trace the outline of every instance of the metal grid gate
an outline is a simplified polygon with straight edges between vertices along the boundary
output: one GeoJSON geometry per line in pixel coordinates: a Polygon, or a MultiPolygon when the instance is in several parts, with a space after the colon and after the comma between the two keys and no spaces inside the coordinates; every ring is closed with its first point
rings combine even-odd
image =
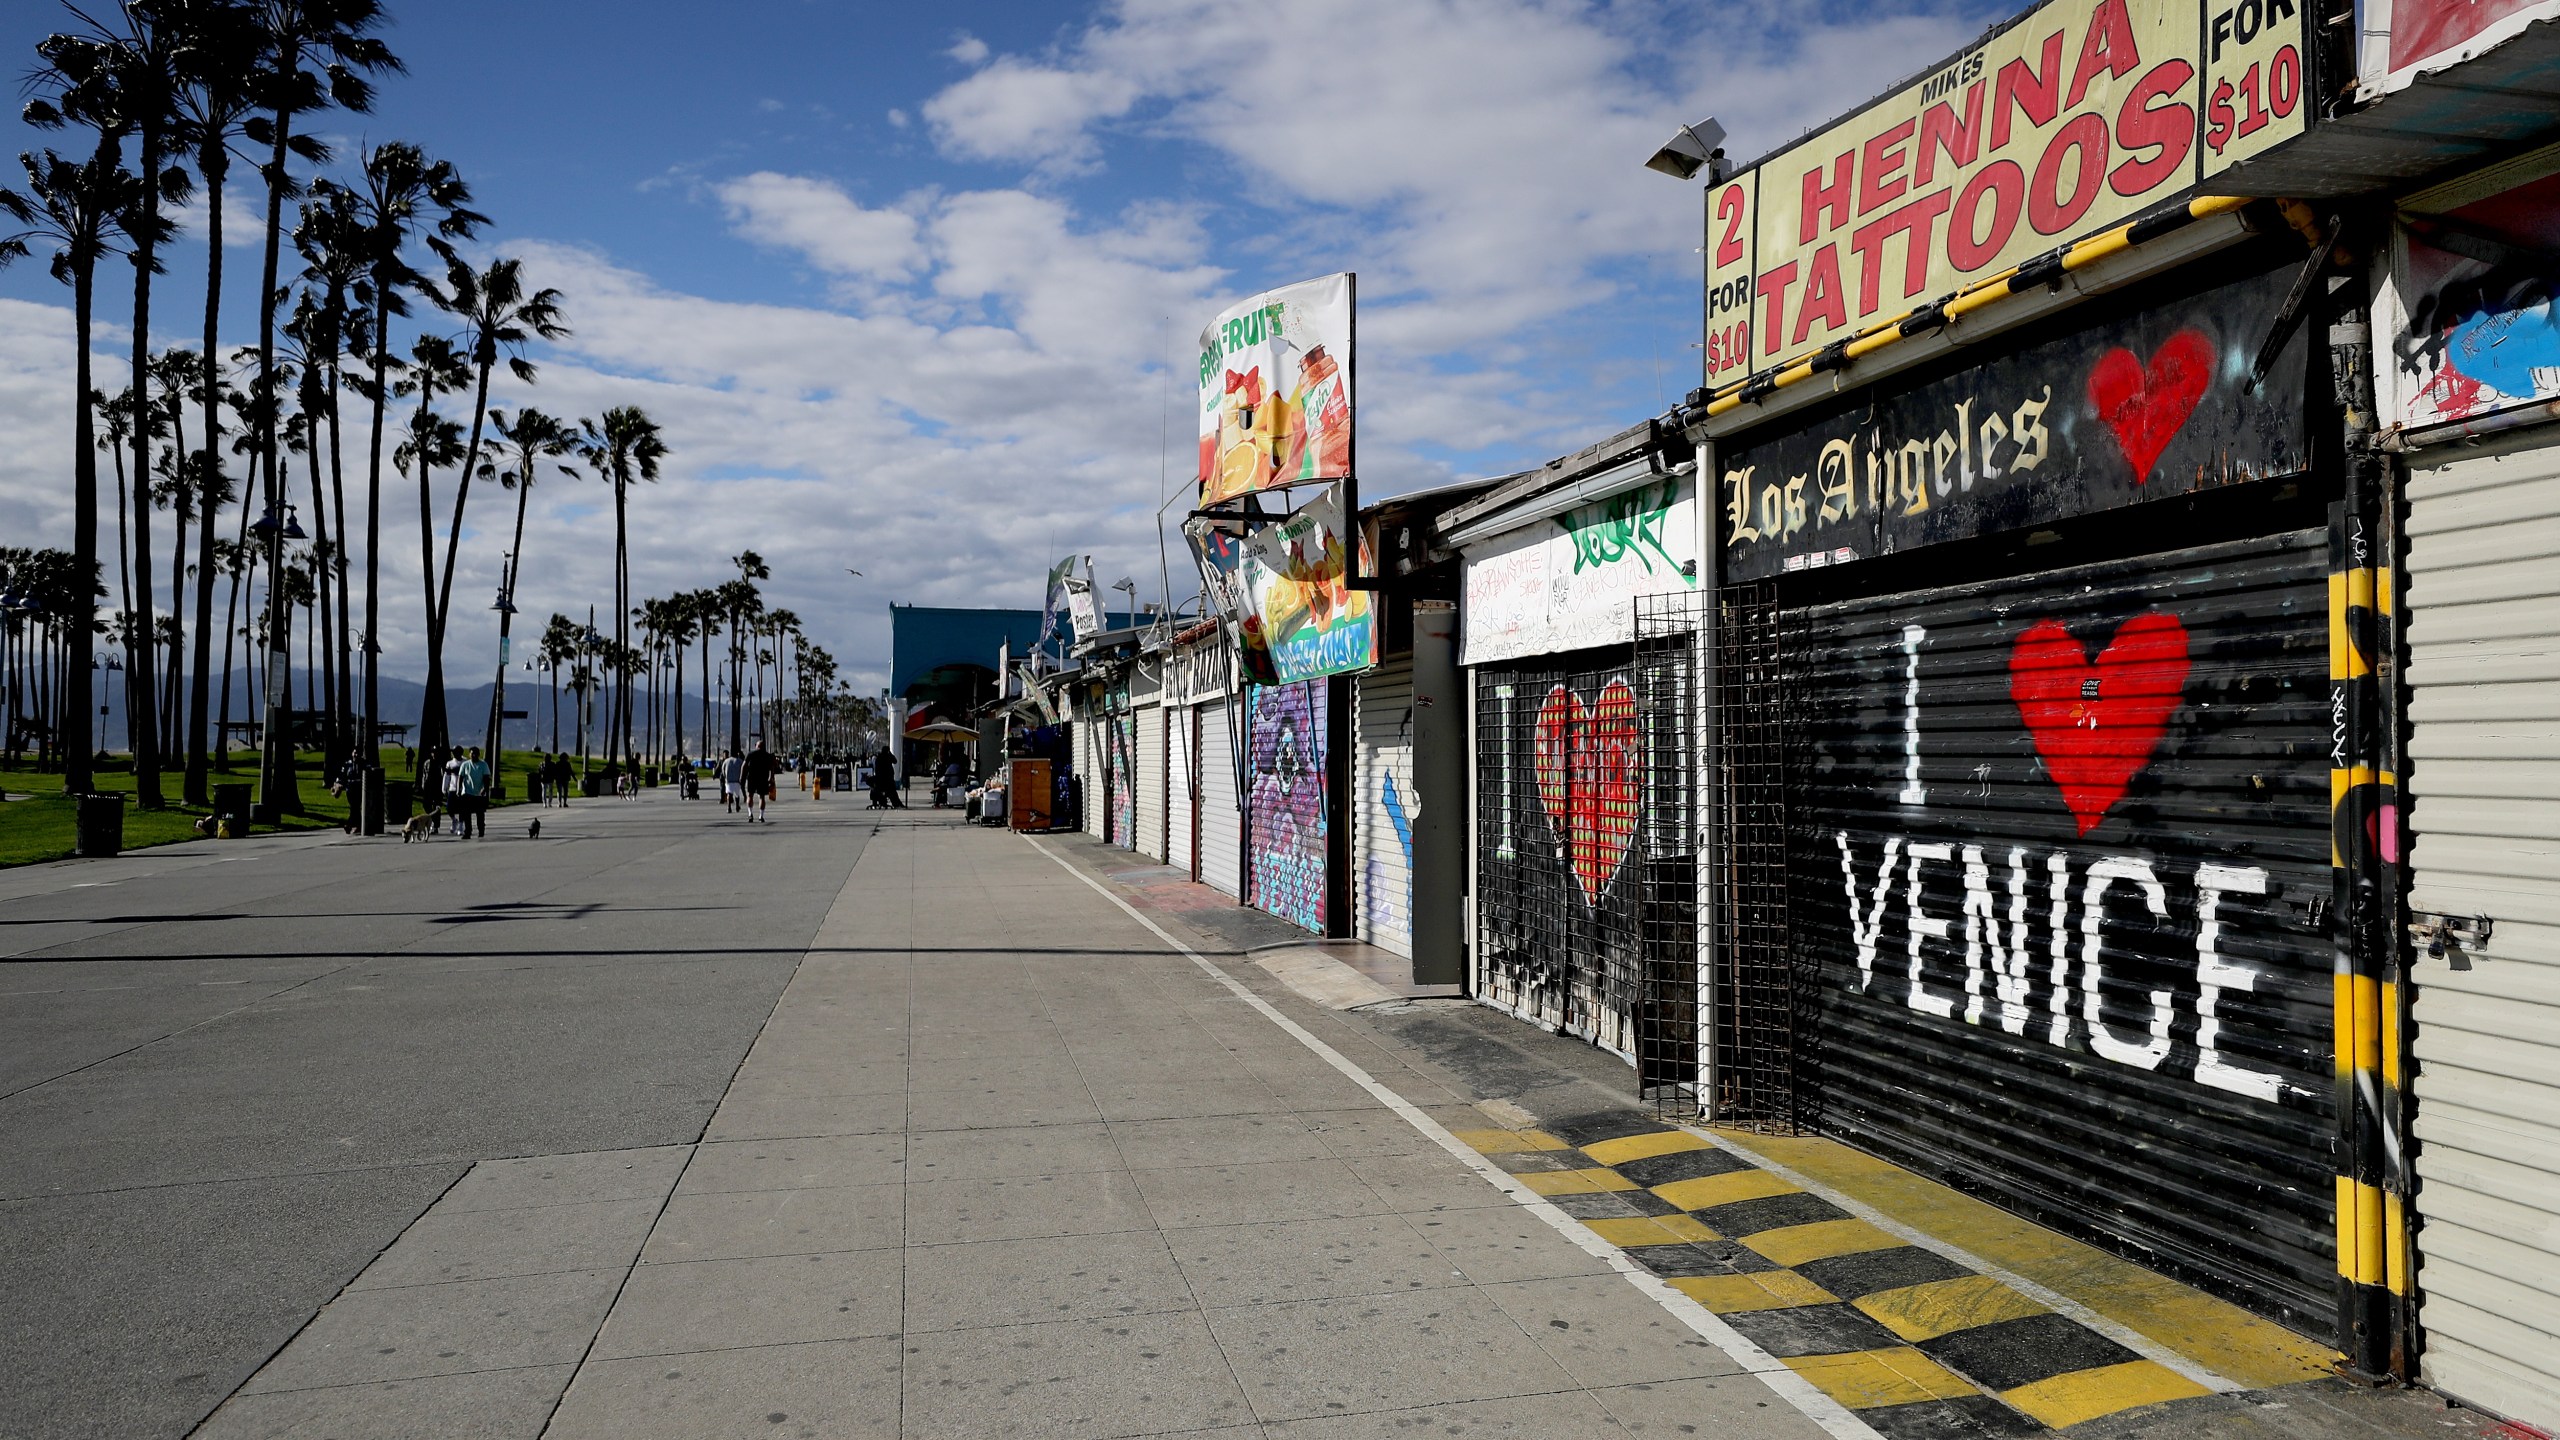
{"type": "Polygon", "coordinates": [[[1699,1052],[1702,953],[1697,919],[1706,757],[1699,723],[1706,675],[1700,598],[1690,592],[1636,598],[1635,655],[1643,739],[1645,878],[1641,900],[1642,960],[1636,1055],[1640,1093],[1668,1117],[1695,1118],[1703,1111],[1699,1052]]]}
{"type": "Polygon", "coordinates": [[[1639,711],[1628,650],[1586,657],[1576,668],[1483,668],[1478,671],[1479,879],[1477,914],[1481,995],[1531,1020],[1633,1057],[1642,958],[1639,800],[1644,768],[1639,711]]]}

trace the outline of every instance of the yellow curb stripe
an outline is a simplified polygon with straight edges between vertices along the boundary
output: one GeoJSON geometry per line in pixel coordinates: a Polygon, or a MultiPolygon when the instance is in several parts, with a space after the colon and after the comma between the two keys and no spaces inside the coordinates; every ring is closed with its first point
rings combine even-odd
{"type": "Polygon", "coordinates": [[[1668,1283],[1712,1311],[1723,1314],[1831,1303],[1837,1298],[1808,1279],[1792,1271],[1781,1270],[1762,1273],[1701,1277],[1672,1278],[1668,1283]]]}
{"type": "Polygon", "coordinates": [[[1656,1217],[1618,1217],[1583,1220],[1584,1225],[1609,1243],[1625,1248],[1710,1241],[1720,1238],[1715,1232],[1685,1214],[1656,1217]]]}
{"type": "Polygon", "coordinates": [[[1899,1347],[1885,1350],[1791,1358],[1784,1361],[1796,1373],[1842,1405],[1852,1409],[1868,1409],[1969,1396],[1979,1393],[1977,1389],[1916,1350],[1899,1347]]]}
{"type": "Polygon", "coordinates": [[[1904,1246],[1906,1242],[1863,1220],[1853,1218],[1786,1227],[1747,1237],[1741,1243],[1777,1264],[1790,1267],[1834,1256],[1904,1246]]]}
{"type": "Polygon", "coordinates": [[[1726,1204],[1784,1194],[1800,1193],[1796,1186],[1766,1171],[1749,1169],[1717,1175],[1677,1181],[1654,1187],[1653,1194],[1684,1210],[1703,1210],[1726,1204]]]}
{"type": "Polygon", "coordinates": [[[1542,1196],[1576,1195],[1631,1191],[1640,1187],[1614,1171],[1603,1168],[1523,1172],[1513,1176],[1525,1187],[1542,1196]]]}
{"type": "Polygon", "coordinates": [[[2062,1428],[2137,1407],[2209,1393],[2205,1388],[2154,1362],[2137,1360],[2115,1365],[2067,1373],[2000,1393],[2003,1400],[2049,1427],[2062,1428]]]}
{"type": "Polygon", "coordinates": [[[1662,1131],[1596,1142],[1581,1147],[1584,1154],[1600,1165],[1616,1165],[1634,1160],[1710,1148],[1705,1140],[1683,1131],[1662,1131]]]}
{"type": "Polygon", "coordinates": [[[1877,1292],[1854,1301],[1854,1305],[1906,1341],[1919,1342],[1975,1327],[2047,1313],[2047,1309],[1992,1276],[1969,1275],[1877,1292]]]}
{"type": "Polygon", "coordinates": [[[1539,1130],[1469,1129],[1451,1131],[1454,1137],[1482,1154],[1492,1155],[1530,1151],[1552,1151],[1572,1148],[1558,1138],[1539,1130]]]}

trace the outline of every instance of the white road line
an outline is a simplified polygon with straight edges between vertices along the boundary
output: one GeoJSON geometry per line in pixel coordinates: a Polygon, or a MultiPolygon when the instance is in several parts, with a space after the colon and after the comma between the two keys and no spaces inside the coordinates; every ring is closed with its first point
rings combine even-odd
{"type": "Polygon", "coordinates": [[[1938,1253],[1968,1269],[2001,1282],[2049,1308],[2216,1393],[2231,1393],[2249,1388],[2056,1291],[1948,1242],[1905,1224],[1867,1204],[1796,1171],[1741,1141],[1686,1125],[1686,1130],[1911,1245],[1938,1253]]]}
{"type": "Polygon", "coordinates": [[[1268,1003],[1061,854],[1027,836],[1026,843],[1061,866],[1298,1041],[1477,1174],[1539,1218],[1573,1244],[1604,1263],[1760,1381],[1776,1395],[1838,1440],[1884,1440],[1878,1432],[1704,1307],[1640,1266],[1578,1221],[1527,1188],[1408,1101],[1268,1003]]]}

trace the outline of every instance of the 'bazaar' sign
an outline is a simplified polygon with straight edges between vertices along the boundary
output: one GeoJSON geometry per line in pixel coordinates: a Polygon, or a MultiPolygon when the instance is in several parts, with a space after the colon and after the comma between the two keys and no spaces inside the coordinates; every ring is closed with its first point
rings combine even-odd
{"type": "Polygon", "coordinates": [[[2304,130],[2309,120],[2305,0],[2050,0],[1893,94],[1767,158],[1709,192],[1706,373],[1710,386],[1787,363],[2058,246],[2134,218],[2304,130]]]}

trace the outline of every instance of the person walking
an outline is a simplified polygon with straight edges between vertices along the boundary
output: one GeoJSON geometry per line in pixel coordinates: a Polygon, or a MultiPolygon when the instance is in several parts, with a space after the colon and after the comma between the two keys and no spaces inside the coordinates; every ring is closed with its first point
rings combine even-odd
{"type": "Polygon", "coordinates": [[[468,833],[467,807],[461,790],[463,755],[459,750],[447,752],[440,770],[439,790],[446,816],[448,832],[457,837],[468,833]]]}
{"type": "Polygon", "coordinates": [[[471,838],[485,838],[491,773],[479,747],[471,747],[459,767],[460,817],[463,823],[462,833],[471,838]]]}
{"type": "Polygon", "coordinates": [[[761,737],[756,737],[753,748],[742,761],[742,777],[744,781],[748,823],[755,823],[760,820],[770,823],[767,805],[775,787],[776,759],[765,746],[761,737]]]}
{"type": "Polygon", "coordinates": [[[890,749],[884,745],[873,760],[874,773],[873,784],[875,797],[889,808],[906,808],[900,795],[896,759],[890,749]]]}
{"type": "Polygon", "coordinates": [[[572,764],[564,751],[555,754],[551,762],[550,788],[554,804],[560,808],[568,808],[571,796],[571,789],[575,779],[572,764]]]}
{"type": "Polygon", "coordinates": [[[720,766],[723,805],[726,813],[737,814],[743,806],[743,759],[735,750],[725,751],[720,766]]]}

